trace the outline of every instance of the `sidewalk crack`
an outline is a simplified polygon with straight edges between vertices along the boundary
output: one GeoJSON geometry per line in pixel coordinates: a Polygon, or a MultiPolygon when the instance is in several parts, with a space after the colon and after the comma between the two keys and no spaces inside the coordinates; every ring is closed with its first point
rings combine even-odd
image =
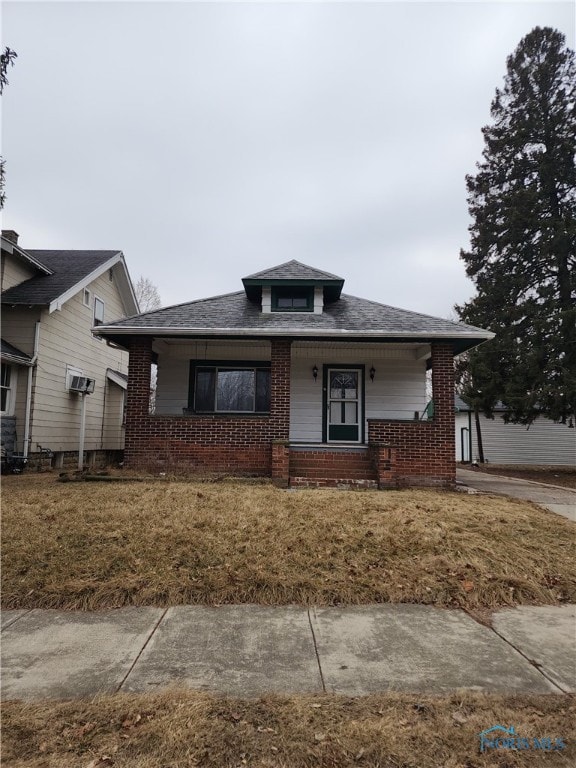
{"type": "Polygon", "coordinates": [[[12,626],[30,613],[35,609],[31,609],[33,608],[25,610],[25,611],[21,616],[17,616],[7,623],[1,628],[0,632],[4,632],[7,629],[12,626]]]}
{"type": "Polygon", "coordinates": [[[326,693],[326,687],[323,673],[320,660],[317,642],[311,617],[310,612],[310,607],[307,611],[308,615],[308,619],[313,641],[314,648],[321,682],[322,686],[323,693],[326,693]]]}
{"type": "Polygon", "coordinates": [[[548,674],[544,670],[540,664],[539,664],[503,635],[495,629],[492,623],[484,622],[467,609],[464,609],[464,612],[477,623],[481,624],[491,631],[526,660],[529,664],[556,688],[559,692],[566,694],[571,693],[565,690],[561,685],[548,674]]]}
{"type": "Polygon", "coordinates": [[[128,670],[117,687],[115,692],[118,693],[121,689],[129,676],[140,659],[144,651],[147,647],[167,613],[170,608],[166,607],[152,629],[148,637],[128,670]]]}

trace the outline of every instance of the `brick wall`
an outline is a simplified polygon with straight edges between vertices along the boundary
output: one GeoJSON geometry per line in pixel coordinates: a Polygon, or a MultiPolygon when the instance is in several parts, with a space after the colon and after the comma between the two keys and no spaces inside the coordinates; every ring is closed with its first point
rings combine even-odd
{"type": "Polygon", "coordinates": [[[328,449],[324,447],[315,448],[311,447],[305,449],[297,448],[290,450],[290,478],[332,479],[343,482],[353,480],[377,480],[371,454],[368,449],[346,448],[340,448],[328,449]]]}
{"type": "Polygon", "coordinates": [[[303,449],[299,447],[290,450],[290,486],[295,487],[376,489],[378,485],[371,452],[366,448],[340,448],[312,447],[303,449]]]}
{"type": "Polygon", "coordinates": [[[158,416],[149,414],[150,367],[152,358],[151,339],[135,339],[130,347],[125,440],[125,466],[155,470],[174,469],[197,471],[219,471],[240,474],[272,475],[272,440],[288,440],[289,424],[290,342],[272,340],[271,345],[271,415],[208,415],[158,416]]]}
{"type": "Polygon", "coordinates": [[[271,340],[271,407],[270,416],[272,435],[274,439],[287,441],[289,437],[290,417],[290,379],[291,357],[291,342],[282,340],[271,340]]]}
{"type": "Polygon", "coordinates": [[[271,341],[271,411],[269,416],[231,415],[156,416],[148,414],[151,358],[151,339],[137,339],[131,344],[127,401],[125,453],[125,466],[162,470],[170,468],[252,474],[271,476],[280,484],[286,484],[289,476],[296,476],[305,459],[310,462],[310,472],[319,477],[322,470],[326,482],[344,479],[370,483],[377,481],[380,487],[408,484],[453,484],[455,480],[455,455],[453,350],[450,344],[432,344],[432,377],[435,411],[433,421],[425,422],[369,419],[370,469],[358,467],[326,455],[299,456],[300,467],[296,465],[293,453],[288,451],[290,411],[290,341],[276,340],[271,341]]]}
{"type": "Polygon", "coordinates": [[[383,420],[368,419],[369,443],[376,446],[388,446],[394,449],[394,472],[397,485],[452,485],[455,480],[454,374],[452,344],[432,344],[432,378],[434,409],[434,418],[428,422],[383,420]]]}

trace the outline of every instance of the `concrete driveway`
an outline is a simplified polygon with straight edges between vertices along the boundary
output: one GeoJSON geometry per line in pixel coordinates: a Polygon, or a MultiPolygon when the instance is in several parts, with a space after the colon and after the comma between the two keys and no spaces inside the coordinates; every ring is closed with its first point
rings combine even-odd
{"type": "Polygon", "coordinates": [[[576,523],[576,491],[569,489],[530,481],[458,468],[456,473],[458,483],[481,492],[506,495],[518,499],[531,501],[576,523]]]}

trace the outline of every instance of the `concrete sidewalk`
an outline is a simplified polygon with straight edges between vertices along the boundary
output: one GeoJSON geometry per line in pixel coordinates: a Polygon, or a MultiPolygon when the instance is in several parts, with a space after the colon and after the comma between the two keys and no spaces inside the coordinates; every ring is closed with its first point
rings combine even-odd
{"type": "Polygon", "coordinates": [[[153,692],[174,684],[248,698],[271,692],[283,693],[324,692],[357,695],[380,691],[445,692],[463,688],[495,692],[518,693],[576,692],[576,606],[509,609],[493,615],[493,630],[477,622],[461,610],[446,610],[429,606],[386,604],[343,608],[270,607],[247,605],[214,607],[132,608],[87,613],[50,610],[5,611],[2,616],[2,697],[8,699],[71,698],[118,691],[153,692]]]}
{"type": "Polygon", "coordinates": [[[570,489],[514,478],[465,469],[458,467],[456,474],[458,483],[481,492],[507,495],[518,499],[531,501],[555,513],[576,522],[576,491],[570,489]]]}

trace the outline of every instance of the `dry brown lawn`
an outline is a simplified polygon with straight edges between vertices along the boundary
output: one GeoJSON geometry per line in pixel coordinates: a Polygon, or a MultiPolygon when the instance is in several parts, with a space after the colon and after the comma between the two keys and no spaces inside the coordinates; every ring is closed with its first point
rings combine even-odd
{"type": "Polygon", "coordinates": [[[26,475],[3,480],[2,606],[6,608],[47,607],[86,610],[133,605],[221,604],[225,603],[296,604],[358,604],[376,602],[410,602],[479,610],[519,604],[553,604],[576,601],[576,569],[574,523],[527,503],[496,497],[418,490],[378,492],[286,491],[264,484],[151,481],[123,483],[58,483],[53,475],[26,475]]]}
{"type": "Polygon", "coordinates": [[[552,695],[515,697],[466,693],[440,697],[391,694],[354,698],[335,696],[268,697],[250,701],[221,698],[206,694],[173,690],[162,694],[133,696],[122,694],[86,702],[5,703],[3,710],[3,765],[17,768],[187,768],[194,766],[205,768],[433,768],[551,768],[576,765],[573,725],[576,719],[576,702],[573,697],[552,695]],[[516,736],[529,740],[530,749],[523,751],[499,750],[480,755],[478,733],[497,724],[515,727],[516,736]],[[563,750],[545,752],[533,750],[533,738],[562,738],[566,745],[563,750]]]}

